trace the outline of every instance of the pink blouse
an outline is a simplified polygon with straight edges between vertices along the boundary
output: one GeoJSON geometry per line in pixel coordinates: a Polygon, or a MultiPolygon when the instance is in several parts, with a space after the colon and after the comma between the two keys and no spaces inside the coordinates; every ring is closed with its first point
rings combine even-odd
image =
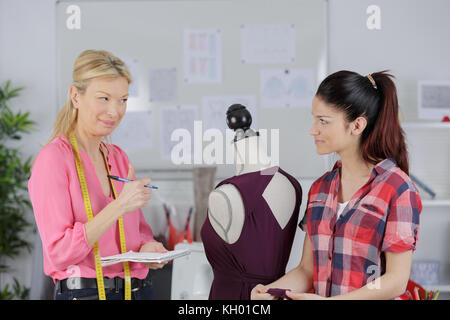
{"type": "MultiPolygon", "coordinates": [[[[61,135],[42,148],[37,157],[32,168],[31,176],[28,182],[28,189],[43,246],[44,264],[44,272],[56,281],[75,276],[90,278],[96,278],[93,249],[87,242],[84,224],[88,221],[71,145],[65,137],[61,135]]],[[[152,230],[145,220],[141,210],[139,210],[123,215],[127,251],[131,250],[138,252],[143,244],[154,240],[152,230]]],[[[80,149],[81,158],[94,216],[115,199],[104,195],[93,165],[87,154],[80,149]]],[[[125,152],[115,145],[104,144],[108,151],[108,164],[112,175],[127,177],[129,160],[125,152]]],[[[98,239],[101,258],[120,253],[119,227],[117,222],[98,239]]],[[[124,277],[123,263],[103,267],[103,275],[108,278],[119,277],[124,277]]],[[[142,279],[146,277],[149,269],[142,264],[130,262],[131,277],[142,279]]],[[[113,181],[116,190],[119,195],[125,183],[113,181]]]]}

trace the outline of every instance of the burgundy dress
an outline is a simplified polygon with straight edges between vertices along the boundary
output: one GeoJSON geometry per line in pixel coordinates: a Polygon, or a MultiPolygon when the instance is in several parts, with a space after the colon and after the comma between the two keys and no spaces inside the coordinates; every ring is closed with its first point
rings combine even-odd
{"type": "Polygon", "coordinates": [[[201,235],[205,250],[206,256],[213,269],[214,278],[208,299],[221,300],[249,300],[252,288],[258,284],[267,284],[272,282],[284,275],[296,229],[302,195],[302,190],[298,181],[279,167],[275,167],[260,171],[247,173],[229,178],[219,183],[216,188],[227,183],[234,185],[241,194],[245,210],[245,218],[241,234],[236,242],[229,244],[219,237],[213,228],[208,217],[202,227],[201,235]],[[296,204],[291,217],[286,226],[282,229],[263,196],[264,191],[277,171],[287,177],[295,188],[296,196],[296,204]]]}

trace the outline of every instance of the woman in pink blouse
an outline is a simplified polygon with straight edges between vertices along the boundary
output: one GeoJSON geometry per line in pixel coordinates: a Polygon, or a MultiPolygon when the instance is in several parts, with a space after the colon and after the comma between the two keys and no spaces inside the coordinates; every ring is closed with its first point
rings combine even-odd
{"type": "MultiPolygon", "coordinates": [[[[97,241],[101,257],[121,254],[118,220],[122,215],[127,251],[166,252],[162,244],[154,240],[152,230],[145,220],[141,210],[151,198],[151,189],[143,186],[150,183],[150,179],[139,179],[129,183],[124,183],[110,180],[107,176],[107,165],[112,175],[134,179],[134,170],[125,152],[115,145],[104,143],[103,138],[108,137],[119,124],[126,111],[128,92],[128,86],[131,81],[131,77],[122,60],[105,51],[88,50],[81,53],[74,63],[73,80],[67,100],[56,120],[52,137],[39,153],[34,163],[28,186],[29,193],[43,246],[44,270],[56,283],[55,299],[98,299],[95,263],[93,247],[97,241]],[[71,134],[76,137],[94,217],[88,221],[79,179],[70,140],[71,134]],[[118,196],[115,200],[111,183],[113,183],[118,196]]],[[[130,262],[131,289],[132,299],[151,299],[153,295],[151,282],[148,276],[148,268],[159,269],[165,264],[143,264],[130,262]]],[[[103,272],[106,299],[124,299],[124,265],[120,263],[102,268],[103,272]]]]}

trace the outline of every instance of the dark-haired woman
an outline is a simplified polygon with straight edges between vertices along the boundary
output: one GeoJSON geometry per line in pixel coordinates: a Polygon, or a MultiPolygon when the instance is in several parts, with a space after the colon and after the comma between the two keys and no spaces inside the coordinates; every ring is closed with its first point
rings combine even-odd
{"type": "Polygon", "coordinates": [[[276,281],[265,286],[259,285],[252,290],[252,299],[275,299],[266,291],[270,288],[287,288],[286,296],[291,299],[407,299],[406,288],[409,278],[413,251],[416,247],[419,228],[419,217],[422,207],[418,191],[409,177],[407,149],[398,117],[398,103],[396,89],[391,76],[384,71],[364,76],[348,71],[339,71],[327,77],[320,85],[312,103],[313,124],[310,133],[314,138],[318,154],[337,153],[340,158],[332,169],[314,182],[309,191],[307,209],[299,227],[306,232],[300,265],[276,281]],[[312,288],[314,293],[308,293],[312,288]]]}

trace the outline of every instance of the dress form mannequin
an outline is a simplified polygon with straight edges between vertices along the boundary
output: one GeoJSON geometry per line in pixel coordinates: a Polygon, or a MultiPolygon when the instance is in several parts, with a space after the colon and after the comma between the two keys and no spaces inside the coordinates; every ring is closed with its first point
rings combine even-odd
{"type": "Polygon", "coordinates": [[[236,175],[221,181],[209,195],[208,204],[208,215],[201,229],[201,234],[206,256],[212,267],[214,276],[209,295],[210,300],[250,300],[251,290],[258,284],[268,284],[278,279],[285,273],[295,234],[302,197],[301,185],[293,176],[271,162],[264,145],[260,144],[260,134],[250,129],[251,115],[243,105],[231,105],[227,112],[227,125],[235,131],[234,143],[236,171],[236,175]]]}
{"type": "MultiPolygon", "coordinates": [[[[242,197],[238,189],[232,184],[223,184],[211,192],[208,201],[208,216],[212,226],[217,235],[227,243],[231,244],[235,242],[239,239],[244,224],[245,216],[245,210],[242,197]]],[[[244,126],[245,132],[244,137],[241,131],[236,134],[234,143],[235,151],[236,176],[271,168],[271,162],[266,149],[259,141],[260,137],[252,130],[244,126]]],[[[295,188],[286,176],[277,171],[277,167],[273,167],[272,175],[275,172],[271,180],[263,192],[263,197],[272,211],[275,218],[282,229],[286,226],[292,215],[297,201],[295,188]]],[[[267,174],[267,171],[265,171],[260,174],[267,174]]]]}

